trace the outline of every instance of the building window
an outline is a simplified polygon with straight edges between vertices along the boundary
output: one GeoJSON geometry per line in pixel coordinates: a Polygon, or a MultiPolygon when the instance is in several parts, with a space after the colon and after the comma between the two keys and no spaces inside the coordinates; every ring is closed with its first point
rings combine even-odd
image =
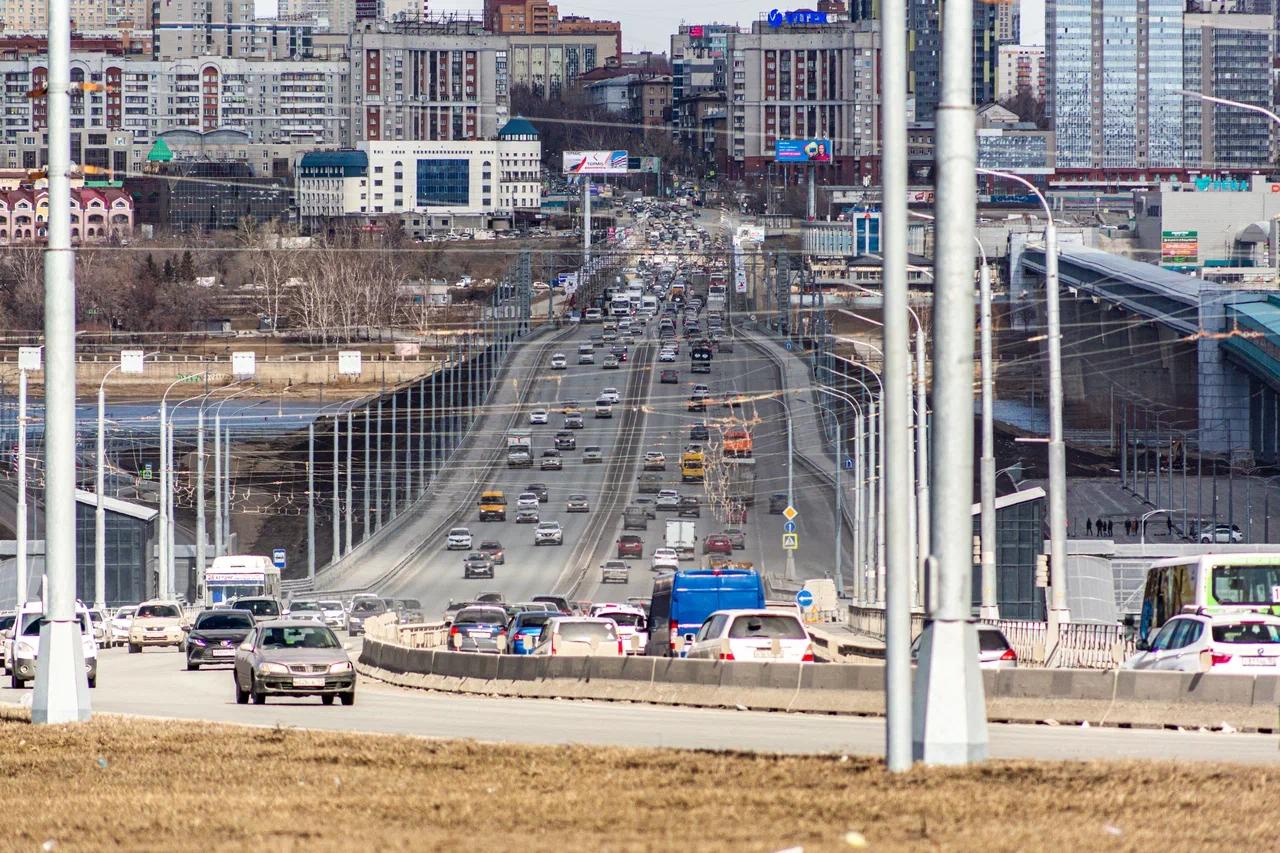
{"type": "Polygon", "coordinates": [[[469,182],[470,162],[465,159],[425,159],[417,161],[417,206],[466,206],[469,202],[469,182]]]}

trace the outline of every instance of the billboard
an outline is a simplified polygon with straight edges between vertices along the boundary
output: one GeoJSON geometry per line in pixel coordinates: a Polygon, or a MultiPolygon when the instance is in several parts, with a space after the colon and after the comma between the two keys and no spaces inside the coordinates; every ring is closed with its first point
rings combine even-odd
{"type": "Polygon", "coordinates": [[[563,151],[563,173],[568,174],[595,175],[623,175],[627,173],[628,163],[628,151],[563,151]]]}
{"type": "Polygon", "coordinates": [[[1178,230],[1176,231],[1162,231],[1161,238],[1161,265],[1167,268],[1176,269],[1185,269],[1194,268],[1199,265],[1198,232],[1194,230],[1178,230]]]}
{"type": "Polygon", "coordinates": [[[782,163],[831,163],[833,147],[830,139],[780,139],[775,141],[775,161],[782,163]]]}

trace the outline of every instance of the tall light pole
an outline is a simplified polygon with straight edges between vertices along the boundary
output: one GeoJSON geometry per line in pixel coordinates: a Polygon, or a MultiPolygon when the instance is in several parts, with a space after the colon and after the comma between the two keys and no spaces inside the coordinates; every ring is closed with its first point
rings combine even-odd
{"type": "Polygon", "coordinates": [[[159,413],[159,430],[160,434],[159,457],[159,537],[158,598],[165,599],[172,597],[173,591],[169,586],[170,546],[170,536],[169,529],[173,521],[169,516],[168,497],[172,475],[168,452],[169,431],[167,395],[179,384],[185,381],[184,377],[171,382],[163,393],[159,413]]]}
{"type": "Polygon", "coordinates": [[[250,387],[245,387],[219,401],[214,408],[214,459],[215,465],[214,476],[215,522],[214,557],[225,556],[225,551],[229,546],[229,542],[224,541],[224,473],[229,477],[229,470],[224,472],[223,434],[221,426],[221,409],[226,402],[248,391],[250,387]]]}
{"type": "Polygon", "coordinates": [[[981,256],[980,281],[980,369],[982,426],[980,472],[980,502],[981,506],[980,535],[981,603],[979,613],[981,619],[999,620],[998,583],[996,560],[996,528],[995,501],[996,483],[994,449],[994,413],[992,321],[992,300],[990,272],[985,254],[979,241],[981,256]]]}
{"type": "Polygon", "coordinates": [[[41,347],[22,347],[19,351],[19,372],[17,474],[16,530],[17,540],[16,563],[16,603],[19,610],[29,594],[28,563],[27,478],[27,439],[28,407],[27,402],[28,372],[41,369],[41,347]]]}
{"type": "Polygon", "coordinates": [[[936,114],[936,212],[940,226],[936,246],[934,357],[934,416],[930,455],[933,465],[930,516],[931,573],[939,579],[931,615],[921,639],[914,695],[914,758],[930,764],[964,764],[987,757],[987,732],[976,628],[970,624],[972,553],[973,395],[974,257],[976,139],[971,95],[973,10],[971,4],[954,2],[943,5],[940,96],[936,114]]]}
{"type": "Polygon", "coordinates": [[[47,107],[48,241],[44,261],[44,327],[47,365],[45,372],[45,454],[46,578],[47,610],[40,628],[38,660],[31,714],[33,723],[56,724],[87,720],[91,714],[80,629],[75,614],[76,590],[76,526],[75,265],[71,243],[70,130],[70,13],[68,0],[48,0],[48,50],[47,107]]]}
{"type": "Polygon", "coordinates": [[[95,534],[95,609],[105,609],[105,423],[105,386],[107,378],[116,370],[131,374],[142,373],[145,354],[139,350],[126,350],[121,352],[121,361],[106,371],[99,386],[97,398],[97,427],[95,534]]]}
{"type": "Polygon", "coordinates": [[[1025,187],[1039,200],[1046,217],[1044,236],[1045,244],[1047,347],[1048,355],[1049,441],[1048,446],[1049,492],[1048,496],[1050,549],[1049,562],[1051,592],[1048,619],[1050,642],[1055,640],[1062,625],[1071,622],[1066,593],[1066,542],[1067,538],[1065,446],[1063,432],[1063,403],[1060,304],[1056,227],[1049,204],[1039,189],[1019,175],[977,167],[976,172],[1013,181],[1025,187]]]}
{"type": "Polygon", "coordinates": [[[1172,510],[1164,508],[1158,508],[1148,511],[1142,515],[1139,523],[1140,527],[1140,544],[1145,546],[1145,535],[1147,520],[1150,516],[1161,513],[1172,513],[1172,510]]]}

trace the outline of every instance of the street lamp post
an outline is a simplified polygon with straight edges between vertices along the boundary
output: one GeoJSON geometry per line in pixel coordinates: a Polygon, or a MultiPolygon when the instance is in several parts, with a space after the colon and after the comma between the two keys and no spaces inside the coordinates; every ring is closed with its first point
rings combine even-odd
{"type": "Polygon", "coordinates": [[[127,373],[141,373],[145,356],[143,352],[134,350],[121,351],[121,362],[105,371],[99,386],[97,398],[97,432],[95,489],[96,493],[95,522],[95,560],[94,569],[95,591],[94,602],[97,609],[105,609],[105,420],[105,386],[107,378],[117,370],[127,373]]]}
{"type": "Polygon", "coordinates": [[[1143,514],[1140,520],[1140,544],[1145,546],[1145,536],[1147,520],[1150,516],[1161,513],[1172,513],[1172,509],[1158,508],[1143,514]]]}

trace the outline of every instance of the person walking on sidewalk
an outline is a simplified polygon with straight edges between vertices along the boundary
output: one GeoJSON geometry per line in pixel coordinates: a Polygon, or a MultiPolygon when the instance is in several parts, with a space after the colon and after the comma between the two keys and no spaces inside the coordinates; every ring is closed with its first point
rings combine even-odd
{"type": "Polygon", "coordinates": [[[1092,520],[1087,518],[1086,521],[1086,536],[1091,537],[1093,536],[1093,525],[1092,520]]]}

